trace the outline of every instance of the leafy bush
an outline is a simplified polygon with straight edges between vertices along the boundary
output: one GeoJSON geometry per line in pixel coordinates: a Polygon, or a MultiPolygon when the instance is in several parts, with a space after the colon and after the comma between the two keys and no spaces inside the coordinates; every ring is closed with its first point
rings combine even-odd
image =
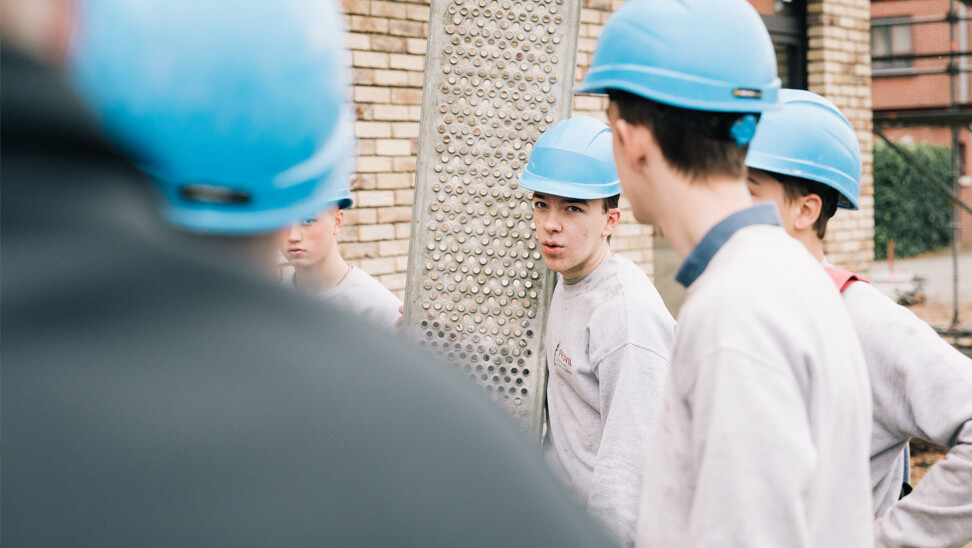
{"type": "MultiPolygon", "coordinates": [[[[926,180],[900,156],[883,142],[876,142],[874,149],[874,184],[875,260],[886,260],[888,240],[894,240],[896,257],[908,257],[947,246],[951,239],[951,227],[952,209],[949,198],[935,186],[926,180]]],[[[901,146],[915,156],[940,182],[952,185],[951,154],[948,148],[922,144],[901,146]]]]}

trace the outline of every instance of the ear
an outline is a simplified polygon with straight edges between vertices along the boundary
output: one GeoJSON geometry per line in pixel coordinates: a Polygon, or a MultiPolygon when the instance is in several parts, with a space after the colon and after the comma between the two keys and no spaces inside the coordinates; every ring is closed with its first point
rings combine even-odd
{"type": "Polygon", "coordinates": [[[334,222],[333,235],[337,236],[343,226],[343,210],[339,209],[334,216],[334,222]]]}
{"type": "Polygon", "coordinates": [[[801,232],[812,228],[814,224],[820,216],[822,208],[822,201],[819,195],[811,193],[803,197],[799,198],[796,208],[796,216],[794,220],[794,227],[796,231],[801,232]]]}
{"type": "Polygon", "coordinates": [[[605,237],[610,236],[618,227],[620,220],[621,210],[618,208],[612,208],[606,213],[607,217],[600,236],[605,237]]]}
{"type": "Polygon", "coordinates": [[[615,158],[617,162],[624,162],[629,169],[636,172],[645,172],[652,163],[653,159],[660,153],[652,132],[645,126],[632,124],[623,119],[619,118],[614,121],[613,132],[615,136],[615,158]]]}

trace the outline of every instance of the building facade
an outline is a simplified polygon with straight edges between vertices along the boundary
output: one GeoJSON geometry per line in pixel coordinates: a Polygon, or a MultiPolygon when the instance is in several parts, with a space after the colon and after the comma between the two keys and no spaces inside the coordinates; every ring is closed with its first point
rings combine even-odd
{"type": "MultiPolygon", "coordinates": [[[[874,58],[872,95],[875,119],[888,126],[884,133],[893,141],[904,144],[921,142],[946,147],[952,147],[952,131],[943,122],[943,118],[960,119],[959,113],[971,111],[970,88],[972,81],[969,57],[941,55],[951,52],[966,52],[972,49],[972,22],[966,20],[972,13],[962,2],[947,0],[908,0],[904,1],[875,1],[871,3],[872,30],[871,47],[874,58]]],[[[961,161],[960,196],[967,203],[972,202],[972,133],[966,123],[959,126],[959,153],[961,161]]],[[[972,216],[963,211],[960,216],[960,241],[965,245],[972,244],[972,216]]]]}

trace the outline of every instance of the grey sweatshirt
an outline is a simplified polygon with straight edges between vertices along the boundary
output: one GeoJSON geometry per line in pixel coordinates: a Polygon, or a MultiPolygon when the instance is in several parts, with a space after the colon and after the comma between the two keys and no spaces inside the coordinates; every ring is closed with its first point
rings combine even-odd
{"type": "Polygon", "coordinates": [[[547,394],[549,427],[545,455],[587,505],[589,512],[600,519],[615,539],[627,545],[633,543],[646,454],[657,415],[673,342],[675,323],[656,290],[643,271],[626,258],[615,254],[575,285],[565,285],[559,276],[550,307],[546,341],[549,376],[547,394]]]}
{"type": "Polygon", "coordinates": [[[872,540],[871,486],[868,462],[871,425],[870,390],[863,356],[851,321],[835,286],[806,249],[777,226],[757,225],[738,229],[721,245],[691,285],[679,316],[678,334],[664,400],[646,474],[638,537],[639,545],[658,547],[722,546],[727,547],[870,547],[872,540]]]}
{"type": "Polygon", "coordinates": [[[944,341],[923,321],[866,283],[854,283],[842,294],[861,342],[869,369],[874,419],[871,443],[871,474],[875,511],[875,541],[877,546],[924,546],[933,547],[962,546],[972,539],[972,362],[944,341]],[[951,448],[946,459],[931,467],[910,495],[898,502],[903,466],[903,449],[912,436],[951,448]]]}

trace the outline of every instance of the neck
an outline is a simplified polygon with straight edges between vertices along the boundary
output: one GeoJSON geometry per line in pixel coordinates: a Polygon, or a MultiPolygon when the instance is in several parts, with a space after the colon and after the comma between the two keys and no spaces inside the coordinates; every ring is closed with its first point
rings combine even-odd
{"type": "Polygon", "coordinates": [[[805,232],[796,236],[797,240],[804,244],[807,249],[816,259],[819,262],[823,260],[823,243],[821,239],[817,237],[816,233],[811,231],[805,231],[805,232]]]}
{"type": "Polygon", "coordinates": [[[752,199],[743,180],[723,177],[712,177],[702,181],[691,181],[683,178],[678,184],[669,186],[671,191],[657,217],[658,225],[681,259],[685,259],[711,228],[731,214],[751,206],[752,199]]]}
{"type": "Polygon", "coordinates": [[[602,246],[595,252],[589,260],[573,269],[563,272],[562,274],[565,284],[571,285],[580,281],[608,259],[612,254],[610,247],[605,239],[602,246]]]}
{"type": "Polygon", "coordinates": [[[322,293],[336,286],[346,277],[350,270],[349,266],[337,250],[336,247],[329,252],[326,259],[317,264],[297,267],[294,270],[294,280],[296,288],[302,292],[309,294],[317,294],[322,293]]]}

